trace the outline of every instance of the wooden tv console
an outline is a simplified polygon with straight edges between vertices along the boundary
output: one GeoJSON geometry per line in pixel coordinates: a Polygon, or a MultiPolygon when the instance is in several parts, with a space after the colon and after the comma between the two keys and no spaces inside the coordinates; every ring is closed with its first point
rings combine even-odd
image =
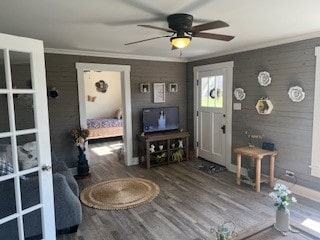
{"type": "Polygon", "coordinates": [[[177,132],[153,133],[151,134],[137,135],[138,141],[139,161],[140,165],[143,165],[150,169],[150,167],[156,166],[178,162],[184,160],[189,160],[189,132],[182,132],[177,132]],[[151,145],[155,145],[154,152],[151,152],[150,149],[151,145]],[[182,140],[183,147],[179,146],[179,140],[182,140]],[[180,155],[180,152],[183,157],[182,159],[174,156],[180,155]]]}

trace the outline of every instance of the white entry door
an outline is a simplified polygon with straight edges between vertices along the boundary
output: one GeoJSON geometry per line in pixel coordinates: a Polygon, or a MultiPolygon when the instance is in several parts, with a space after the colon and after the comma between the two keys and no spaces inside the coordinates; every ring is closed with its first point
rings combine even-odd
{"type": "Polygon", "coordinates": [[[33,236],[38,236],[31,239],[55,239],[55,230],[51,160],[48,113],[43,44],[42,41],[3,34],[0,34],[0,131],[0,239],[13,240],[21,240],[33,236]]]}
{"type": "Polygon", "coordinates": [[[231,118],[229,112],[227,110],[227,92],[231,91],[226,88],[231,86],[227,83],[229,69],[224,66],[220,67],[218,63],[217,66],[212,65],[195,68],[195,76],[197,84],[195,95],[196,97],[195,102],[196,116],[195,133],[197,156],[201,157],[207,160],[226,166],[226,150],[227,142],[226,133],[228,130],[230,136],[230,121],[226,120],[231,118]]]}

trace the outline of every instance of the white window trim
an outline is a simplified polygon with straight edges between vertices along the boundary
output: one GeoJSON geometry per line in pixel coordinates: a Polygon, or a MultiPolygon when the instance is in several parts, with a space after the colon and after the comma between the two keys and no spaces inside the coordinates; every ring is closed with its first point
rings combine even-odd
{"type": "Polygon", "coordinates": [[[313,122],[312,146],[311,163],[311,175],[320,178],[320,147],[319,149],[320,141],[320,47],[316,47],[315,50],[316,61],[315,76],[314,100],[313,122]]]}

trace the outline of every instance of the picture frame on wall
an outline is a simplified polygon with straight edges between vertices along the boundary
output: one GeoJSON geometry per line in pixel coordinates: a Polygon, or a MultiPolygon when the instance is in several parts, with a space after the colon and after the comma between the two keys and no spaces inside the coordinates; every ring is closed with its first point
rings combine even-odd
{"type": "Polygon", "coordinates": [[[169,86],[169,92],[173,92],[174,93],[178,92],[178,84],[176,83],[170,83],[169,86]]]}
{"type": "Polygon", "coordinates": [[[165,102],[165,83],[155,83],[153,84],[154,96],[154,103],[160,103],[165,102]]]}
{"type": "Polygon", "coordinates": [[[150,84],[148,83],[141,83],[140,86],[140,92],[143,93],[150,93],[150,84]]]}

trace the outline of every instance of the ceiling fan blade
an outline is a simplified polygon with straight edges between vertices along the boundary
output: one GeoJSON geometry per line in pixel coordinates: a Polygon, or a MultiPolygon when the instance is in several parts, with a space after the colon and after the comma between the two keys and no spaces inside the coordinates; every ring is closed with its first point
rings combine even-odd
{"type": "Polygon", "coordinates": [[[172,33],[175,33],[175,31],[171,29],[167,28],[169,29],[160,27],[149,25],[137,25],[140,27],[150,28],[164,31],[172,33]]]}
{"type": "Polygon", "coordinates": [[[196,33],[191,36],[196,37],[211,39],[217,40],[228,41],[232,40],[235,37],[233,36],[218,34],[210,33],[206,33],[200,32],[202,33],[196,33]]]}
{"type": "Polygon", "coordinates": [[[123,45],[129,45],[143,42],[157,39],[161,38],[170,37],[171,37],[171,35],[167,35],[165,36],[154,37],[152,38],[146,39],[133,42],[130,42],[123,45]]]}
{"type": "Polygon", "coordinates": [[[203,5],[207,4],[212,0],[196,0],[198,1],[193,1],[189,4],[178,11],[179,12],[194,12],[198,9],[202,7],[203,5]]]}
{"type": "Polygon", "coordinates": [[[157,18],[141,19],[133,19],[118,21],[110,21],[103,23],[109,26],[118,26],[129,25],[145,23],[149,23],[163,21],[163,17],[155,17],[157,18]]]}
{"type": "Polygon", "coordinates": [[[147,5],[143,4],[136,0],[129,0],[131,1],[123,0],[118,0],[139,10],[141,10],[147,12],[159,17],[163,17],[164,20],[166,16],[166,14],[165,13],[156,8],[150,7],[147,5]]]}
{"type": "Polygon", "coordinates": [[[218,20],[219,21],[215,21],[202,24],[198,25],[192,27],[190,31],[194,33],[199,33],[197,32],[208,30],[220,28],[227,27],[230,25],[225,22],[218,20]]]}

